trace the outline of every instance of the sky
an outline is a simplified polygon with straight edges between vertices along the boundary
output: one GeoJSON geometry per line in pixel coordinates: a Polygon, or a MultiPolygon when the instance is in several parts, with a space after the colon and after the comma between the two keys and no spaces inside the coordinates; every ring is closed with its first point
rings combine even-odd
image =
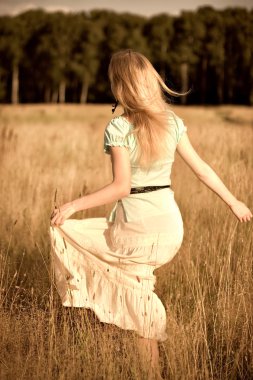
{"type": "Polygon", "coordinates": [[[113,10],[119,13],[124,12],[128,12],[148,17],[161,13],[167,13],[172,15],[176,15],[180,14],[182,10],[195,10],[201,6],[209,5],[216,9],[223,9],[227,7],[232,7],[237,6],[249,9],[253,9],[253,0],[183,0],[123,0],[125,1],[117,0],[36,0],[0,0],[0,14],[5,14],[14,15],[30,9],[42,8],[50,12],[59,10],[67,12],[89,11],[95,9],[104,9],[113,10]]]}

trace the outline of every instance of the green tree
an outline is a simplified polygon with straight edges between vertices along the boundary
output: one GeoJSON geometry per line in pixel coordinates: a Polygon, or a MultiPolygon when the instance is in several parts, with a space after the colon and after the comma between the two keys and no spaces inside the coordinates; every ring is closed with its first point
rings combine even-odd
{"type": "Polygon", "coordinates": [[[200,86],[200,99],[201,103],[206,103],[209,99],[210,103],[211,99],[216,99],[215,102],[222,103],[224,96],[224,63],[225,57],[224,42],[225,44],[224,35],[224,21],[221,13],[215,10],[211,7],[200,7],[195,15],[202,27],[203,32],[200,40],[198,56],[199,57],[198,70],[201,79],[200,86]],[[208,100],[208,94],[210,92],[209,98],[208,100]]]}
{"type": "Polygon", "coordinates": [[[253,43],[253,22],[252,11],[250,12],[242,8],[228,8],[223,11],[223,16],[225,28],[225,53],[224,70],[226,74],[225,79],[226,102],[231,103],[236,102],[243,103],[248,102],[252,105],[253,89],[253,59],[252,55],[253,43]]]}
{"type": "Polygon", "coordinates": [[[101,43],[103,40],[103,34],[102,29],[97,26],[98,25],[83,13],[76,16],[75,23],[75,36],[73,40],[71,56],[70,69],[81,84],[81,89],[79,99],[80,103],[87,103],[88,93],[90,85],[95,84],[96,76],[99,66],[99,50],[101,43]]]}
{"type": "Polygon", "coordinates": [[[144,28],[144,33],[147,41],[149,41],[149,47],[151,59],[154,65],[157,69],[164,80],[166,79],[166,72],[170,64],[171,66],[171,49],[172,51],[171,43],[173,36],[173,18],[166,14],[161,14],[150,18],[147,21],[144,28]]]}
{"type": "Polygon", "coordinates": [[[120,22],[125,31],[124,36],[122,40],[122,46],[119,48],[127,48],[135,50],[145,55],[149,55],[148,42],[147,38],[144,34],[144,29],[146,20],[144,17],[127,13],[123,13],[120,18],[120,22]]]}
{"type": "Polygon", "coordinates": [[[26,34],[24,25],[18,17],[10,17],[6,16],[1,18],[0,29],[0,53],[1,61],[3,66],[9,67],[9,71],[11,75],[11,103],[15,104],[19,103],[20,94],[19,93],[19,86],[20,80],[19,76],[20,68],[20,63],[23,57],[23,47],[25,43],[26,39],[26,34]]]}
{"type": "Polygon", "coordinates": [[[39,27],[35,29],[33,34],[27,45],[27,51],[32,58],[32,70],[36,79],[36,85],[39,87],[44,89],[44,100],[47,102],[57,102],[64,103],[66,98],[66,91],[68,72],[70,67],[73,31],[75,23],[75,16],[71,14],[65,14],[61,12],[56,12],[51,14],[46,14],[46,17],[42,19],[39,27]]]}
{"type": "MultiPolygon", "coordinates": [[[[171,52],[171,58],[172,62],[171,66],[171,70],[174,75],[179,75],[180,80],[181,84],[181,92],[184,93],[188,91],[192,84],[189,79],[192,74],[193,69],[196,64],[198,60],[199,45],[204,32],[203,25],[199,21],[194,12],[190,12],[182,12],[182,14],[174,19],[173,26],[174,33],[172,41],[173,50],[171,52]]],[[[180,99],[183,104],[187,102],[186,96],[182,96],[180,99]]]]}
{"type": "Polygon", "coordinates": [[[99,67],[97,72],[95,96],[99,98],[102,97],[106,101],[112,100],[112,96],[110,88],[107,74],[109,61],[112,54],[113,53],[121,49],[131,48],[148,55],[147,41],[143,33],[143,30],[146,19],[143,17],[126,13],[119,14],[111,11],[91,11],[91,19],[99,30],[101,30],[102,36],[102,40],[99,47],[99,67]]]}

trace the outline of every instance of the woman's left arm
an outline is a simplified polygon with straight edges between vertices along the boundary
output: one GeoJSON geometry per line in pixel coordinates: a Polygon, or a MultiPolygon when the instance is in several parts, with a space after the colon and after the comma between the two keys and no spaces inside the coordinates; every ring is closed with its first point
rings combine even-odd
{"type": "Polygon", "coordinates": [[[245,204],[237,199],[228,189],[216,173],[206,162],[202,160],[193,147],[188,137],[187,133],[184,133],[179,142],[177,146],[177,151],[179,154],[196,175],[199,179],[202,182],[220,197],[230,208],[240,222],[244,222],[249,221],[252,217],[252,213],[245,204]]]}
{"type": "Polygon", "coordinates": [[[131,189],[131,173],[129,155],[127,148],[123,147],[110,147],[111,155],[113,182],[100,189],[92,193],[76,199],[61,206],[57,209],[55,209],[51,218],[51,225],[55,225],[57,226],[63,224],[66,219],[76,212],[87,209],[114,202],[128,195],[131,189]]]}

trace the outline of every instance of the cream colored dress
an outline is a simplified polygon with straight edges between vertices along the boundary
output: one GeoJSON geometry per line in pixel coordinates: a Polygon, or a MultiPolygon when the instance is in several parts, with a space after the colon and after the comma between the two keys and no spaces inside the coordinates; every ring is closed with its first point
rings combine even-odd
{"type": "MultiPolygon", "coordinates": [[[[166,331],[166,311],[161,301],[154,292],[156,277],[153,271],[172,259],[179,249],[183,238],[183,224],[180,212],[174,198],[174,192],[170,189],[167,188],[148,193],[133,194],[118,201],[110,214],[109,218],[91,218],[82,220],[68,219],[59,227],[50,227],[52,247],[52,259],[57,289],[63,305],[67,307],[80,307],[89,308],[93,310],[101,322],[114,324],[123,329],[133,330],[142,337],[163,341],[167,338],[166,331]]],[[[143,171],[136,162],[136,143],[135,138],[131,133],[133,125],[121,116],[112,119],[105,131],[104,148],[105,154],[110,152],[109,146],[122,146],[127,148],[129,152],[131,165],[131,187],[141,186],[170,184],[170,177],[171,169],[177,144],[186,129],[181,119],[171,113],[169,117],[167,143],[168,141],[168,158],[155,163],[149,171],[143,171]]]]}

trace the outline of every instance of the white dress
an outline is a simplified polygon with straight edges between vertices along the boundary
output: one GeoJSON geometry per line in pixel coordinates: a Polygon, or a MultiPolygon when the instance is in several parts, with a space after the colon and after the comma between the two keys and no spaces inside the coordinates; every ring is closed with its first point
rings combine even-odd
{"type": "MultiPolygon", "coordinates": [[[[161,301],[154,292],[156,277],[153,271],[171,260],[179,250],[183,239],[183,224],[180,212],[174,198],[172,189],[167,188],[148,193],[133,194],[118,201],[110,214],[109,218],[91,218],[82,220],[68,219],[59,227],[50,227],[52,250],[52,260],[56,284],[63,306],[89,308],[93,310],[101,322],[114,324],[123,329],[133,330],[142,337],[163,341],[167,338],[166,331],[166,311],[161,301]]],[[[133,136],[128,134],[133,126],[123,117],[116,117],[110,122],[105,131],[104,151],[109,154],[109,146],[125,146],[129,150],[131,166],[131,187],[170,184],[170,174],[177,143],[186,129],[181,119],[174,116],[169,119],[168,149],[169,149],[168,159],[156,163],[149,172],[142,171],[135,162],[135,142],[133,136]]]]}

